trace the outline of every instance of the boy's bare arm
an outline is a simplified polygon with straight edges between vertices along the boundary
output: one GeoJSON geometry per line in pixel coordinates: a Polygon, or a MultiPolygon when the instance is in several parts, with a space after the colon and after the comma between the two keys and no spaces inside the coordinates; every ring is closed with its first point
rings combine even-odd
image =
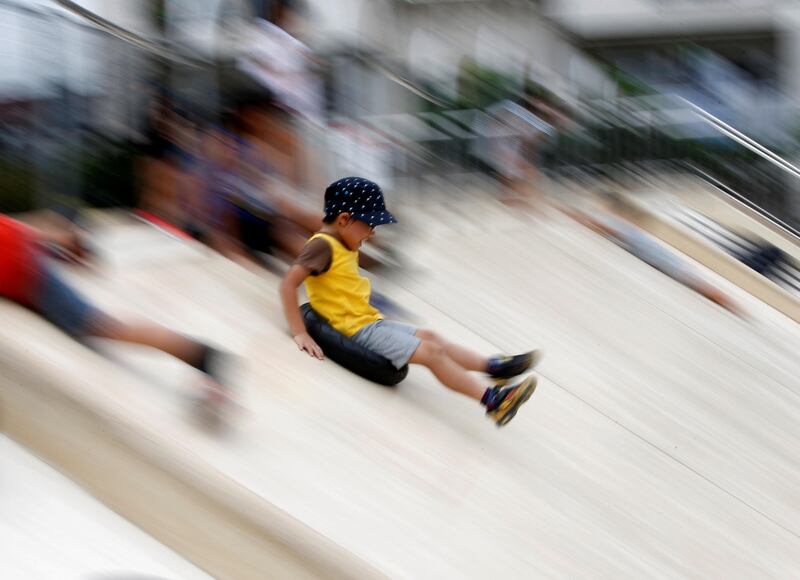
{"type": "Polygon", "coordinates": [[[285,316],[291,333],[299,349],[320,360],[324,358],[322,350],[310,336],[307,332],[300,313],[297,297],[297,289],[310,274],[310,270],[295,263],[288,271],[281,282],[280,291],[285,316]]]}

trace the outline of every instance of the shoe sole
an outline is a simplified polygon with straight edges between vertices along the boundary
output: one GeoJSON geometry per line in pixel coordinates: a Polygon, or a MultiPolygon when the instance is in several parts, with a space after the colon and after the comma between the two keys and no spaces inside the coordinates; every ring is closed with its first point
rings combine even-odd
{"type": "Polygon", "coordinates": [[[516,402],[513,406],[500,420],[496,422],[498,428],[504,426],[513,419],[522,405],[529,400],[536,389],[537,385],[537,379],[534,377],[530,377],[530,386],[516,402]]]}

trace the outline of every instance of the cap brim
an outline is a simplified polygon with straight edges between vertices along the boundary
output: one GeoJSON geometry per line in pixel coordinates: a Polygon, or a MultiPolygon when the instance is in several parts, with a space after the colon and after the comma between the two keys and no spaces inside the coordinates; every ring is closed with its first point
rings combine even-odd
{"type": "Polygon", "coordinates": [[[393,214],[387,211],[382,212],[368,213],[354,213],[352,214],[354,218],[367,224],[372,227],[376,227],[380,225],[384,225],[398,223],[398,221],[393,214]]]}

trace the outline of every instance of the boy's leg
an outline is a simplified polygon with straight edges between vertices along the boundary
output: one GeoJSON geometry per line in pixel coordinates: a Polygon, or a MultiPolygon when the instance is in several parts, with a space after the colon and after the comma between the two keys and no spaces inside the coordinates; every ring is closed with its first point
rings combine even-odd
{"type": "Polygon", "coordinates": [[[224,354],[217,350],[201,342],[192,339],[160,325],[146,322],[136,323],[125,323],[105,317],[102,322],[93,325],[89,330],[90,335],[108,339],[151,347],[173,356],[203,373],[206,378],[197,402],[203,405],[209,404],[213,410],[230,403],[234,400],[233,394],[223,377],[224,354]]]}
{"type": "Polygon", "coordinates": [[[212,361],[217,352],[206,345],[154,323],[126,324],[114,319],[90,304],[51,268],[45,264],[41,264],[40,284],[33,301],[35,309],[44,317],[68,334],[78,339],[89,336],[107,338],[151,347],[171,355],[202,371],[215,380],[219,380],[212,361]]]}
{"type": "Polygon", "coordinates": [[[448,356],[443,346],[437,342],[423,339],[413,325],[392,321],[381,320],[364,328],[354,335],[352,339],[366,348],[387,358],[398,369],[409,363],[420,364],[429,368],[440,381],[447,387],[475,399],[480,400],[489,385],[483,385],[464,368],[448,356]]]}
{"type": "Polygon", "coordinates": [[[508,379],[523,373],[530,368],[536,366],[541,358],[541,351],[534,350],[520,355],[487,357],[459,345],[449,342],[434,332],[424,329],[418,329],[415,334],[421,339],[439,344],[443,347],[448,356],[465,369],[489,374],[493,377],[500,379],[508,379]]]}
{"type": "Polygon", "coordinates": [[[662,256],[657,256],[659,260],[649,261],[648,263],[663,273],[715,303],[739,316],[744,316],[741,310],[734,301],[720,290],[704,280],[686,263],[675,255],[666,253],[662,256]]]}
{"type": "Polygon", "coordinates": [[[710,284],[698,281],[689,286],[707,299],[726,309],[737,316],[744,317],[745,315],[741,308],[728,296],[723,292],[710,284]]]}
{"type": "Polygon", "coordinates": [[[536,382],[534,377],[529,377],[514,386],[504,387],[497,386],[488,387],[449,356],[444,346],[440,343],[422,338],[413,326],[392,321],[379,321],[364,328],[352,337],[356,342],[386,357],[398,368],[408,363],[420,364],[429,368],[444,386],[474,399],[484,405],[490,417],[501,426],[511,420],[521,405],[529,399],[535,388],[536,382]]]}
{"type": "Polygon", "coordinates": [[[459,365],[467,370],[482,372],[486,372],[489,364],[489,358],[471,350],[449,342],[437,334],[427,329],[418,329],[415,334],[424,341],[440,345],[448,356],[459,365]]]}
{"type": "Polygon", "coordinates": [[[198,366],[207,348],[204,344],[200,343],[158,324],[146,322],[128,323],[108,318],[104,316],[103,320],[99,320],[91,325],[85,333],[90,336],[141,345],[150,347],[171,355],[193,366],[198,366]]]}
{"type": "Polygon", "coordinates": [[[532,395],[536,387],[536,379],[532,375],[526,378],[516,385],[505,387],[498,386],[487,388],[449,357],[443,347],[439,344],[423,340],[411,358],[409,362],[423,365],[429,368],[441,383],[450,389],[456,391],[479,401],[486,409],[488,415],[500,426],[507,424],[516,414],[519,409],[532,395]]]}
{"type": "Polygon", "coordinates": [[[449,356],[445,349],[441,344],[423,339],[419,346],[408,362],[415,364],[420,364],[430,369],[441,383],[448,388],[480,401],[487,389],[487,385],[482,384],[477,378],[469,374],[465,368],[461,366],[449,356]]]}

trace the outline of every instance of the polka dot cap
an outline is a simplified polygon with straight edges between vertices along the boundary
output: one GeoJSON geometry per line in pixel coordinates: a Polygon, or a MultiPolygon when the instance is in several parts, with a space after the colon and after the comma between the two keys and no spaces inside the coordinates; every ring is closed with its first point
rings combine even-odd
{"type": "Polygon", "coordinates": [[[375,182],[359,177],[345,177],[329,185],[325,192],[325,205],[324,209],[326,221],[331,220],[342,213],[349,213],[356,219],[363,222],[372,227],[386,224],[397,223],[396,218],[386,209],[382,190],[375,182]]]}

